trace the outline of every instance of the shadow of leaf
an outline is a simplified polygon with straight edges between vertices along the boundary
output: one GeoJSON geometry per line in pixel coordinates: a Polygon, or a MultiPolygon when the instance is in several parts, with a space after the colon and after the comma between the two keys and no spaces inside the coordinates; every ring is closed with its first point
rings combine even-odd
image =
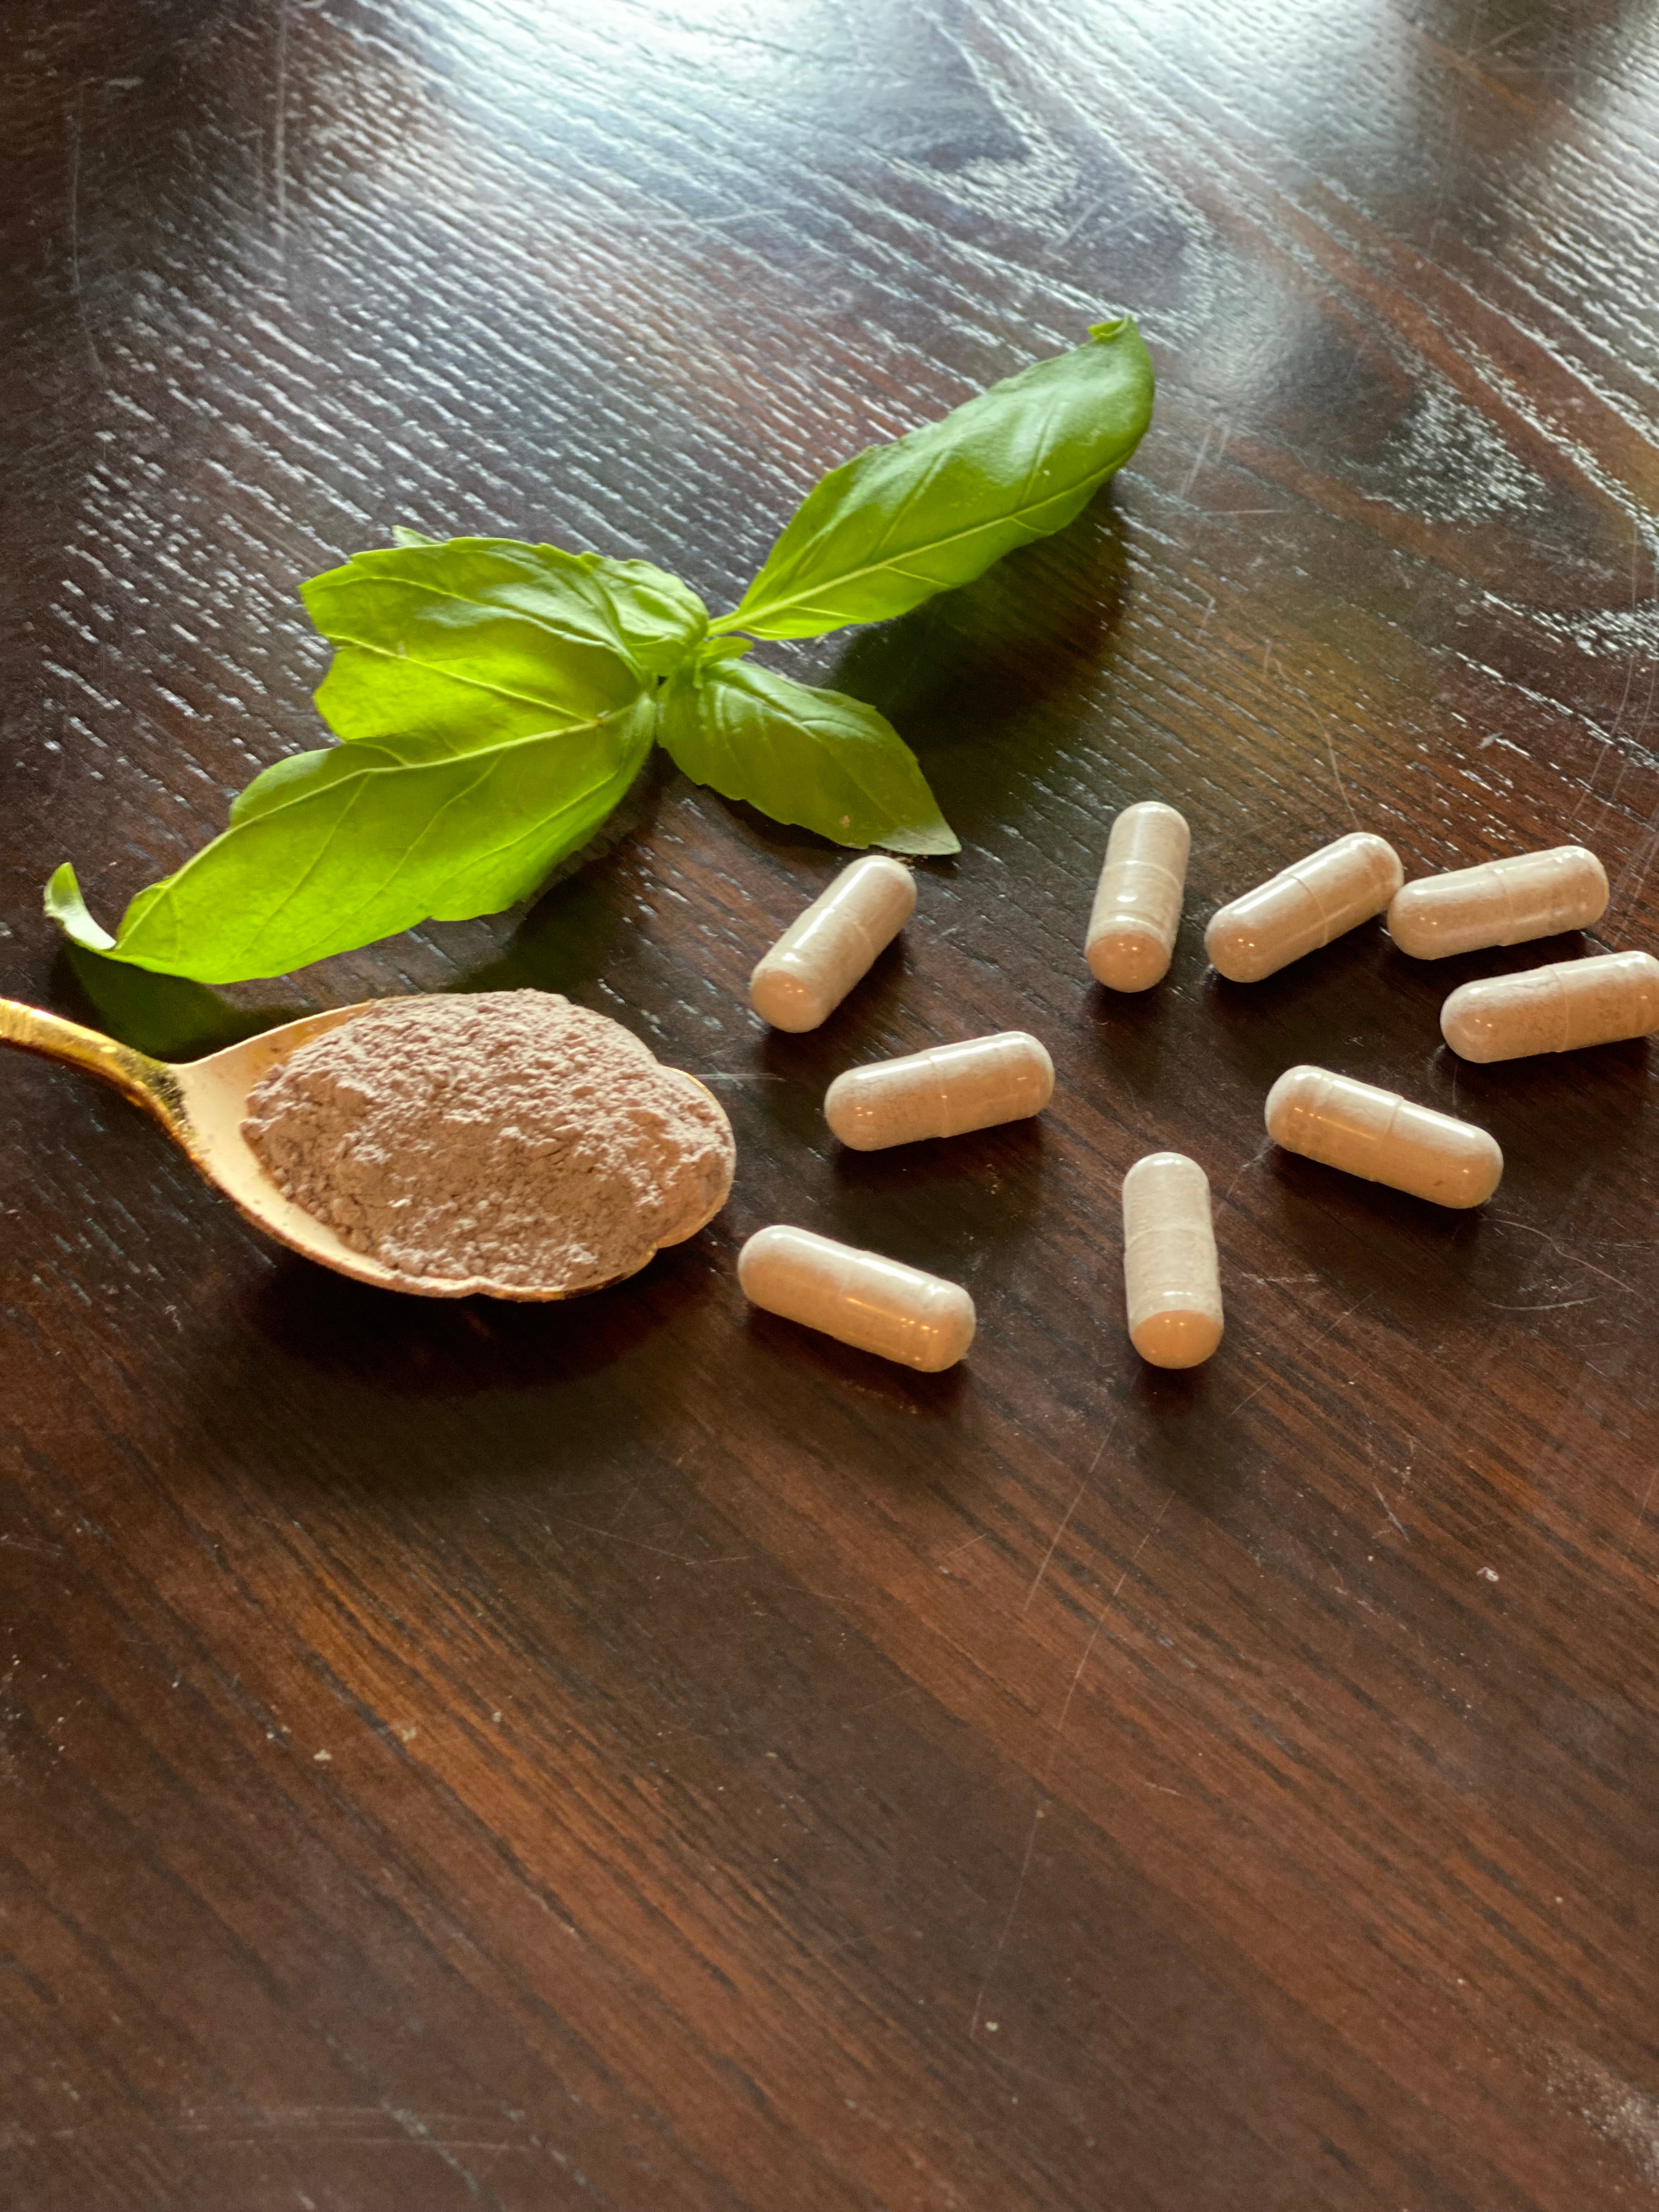
{"type": "Polygon", "coordinates": [[[134,1048],[162,1059],[191,1059],[218,1050],[300,1017],[307,1009],[300,1004],[252,1006],[236,1003],[205,986],[181,977],[157,974],[66,944],[54,963],[53,979],[79,1018],[134,1048]]]}

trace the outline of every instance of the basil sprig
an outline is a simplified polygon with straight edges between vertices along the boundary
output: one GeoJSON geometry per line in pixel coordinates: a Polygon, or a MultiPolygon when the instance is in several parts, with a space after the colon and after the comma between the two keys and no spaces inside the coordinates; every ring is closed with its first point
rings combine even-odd
{"type": "Polygon", "coordinates": [[[277,761],[235,799],[226,832],[130,904],[115,939],[92,920],[67,862],[46,887],[46,911],[77,944],[139,966],[215,984],[273,976],[420,923],[490,914],[531,895],[558,862],[586,842],[624,794],[656,739],[690,779],[844,845],[929,856],[959,849],[913,753],[876,709],[846,695],[807,686],[744,659],[757,639],[797,638],[890,617],[977,575],[1009,550],[1064,526],[1134,449],[1151,417],[1153,371],[1135,324],[1127,318],[1094,327],[1086,343],[1000,383],[939,421],[860,455],[827,476],[796,512],[737,609],[714,621],[690,587],[652,564],[494,538],[434,541],[400,527],[391,549],[359,554],[301,587],[311,619],[337,649],[316,703],[339,744],[277,761]]]}

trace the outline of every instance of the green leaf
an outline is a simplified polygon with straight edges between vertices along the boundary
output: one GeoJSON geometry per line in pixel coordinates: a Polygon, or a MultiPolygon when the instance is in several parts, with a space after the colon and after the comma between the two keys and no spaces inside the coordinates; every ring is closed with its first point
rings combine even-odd
{"type": "Polygon", "coordinates": [[[670,684],[664,696],[659,740],[685,774],[729,799],[750,802],[779,821],[805,826],[846,847],[876,845],[920,856],[960,850],[911,751],[878,710],[843,694],[805,686],[768,670],[741,662],[717,646],[670,684]]]}
{"type": "Polygon", "coordinates": [[[114,946],[116,940],[94,920],[86,906],[72,866],[65,861],[57,868],[46,887],[43,903],[46,917],[58,924],[71,941],[88,950],[104,952],[114,946]]]}
{"type": "Polygon", "coordinates": [[[1095,325],[1086,343],[994,386],[937,422],[866,451],[827,476],[802,503],[735,611],[715,621],[714,631],[739,630],[766,638],[802,637],[900,615],[939,591],[969,581],[1011,550],[1061,528],[1079,514],[1100,486],[1133,453],[1150,422],[1155,383],[1150,357],[1132,318],[1095,325]]]}
{"type": "Polygon", "coordinates": [[[666,676],[679,665],[705,637],[710,622],[706,606],[699,596],[672,574],[643,561],[617,561],[590,552],[577,556],[609,597],[624,645],[637,667],[646,675],[666,676]]]}
{"type": "Polygon", "coordinates": [[[338,649],[316,697],[318,708],[337,736],[347,743],[421,736],[453,754],[589,722],[627,705],[641,680],[615,597],[593,569],[598,558],[505,539],[463,538],[363,553],[302,586],[302,597],[316,626],[338,649]]]}
{"type": "Polygon", "coordinates": [[[133,899],[114,941],[90,921],[67,866],[58,869],[47,892],[48,908],[76,940],[138,966],[216,984],[274,976],[433,919],[455,920],[496,911],[532,893],[556,864],[587,841],[627,790],[651,745],[654,702],[644,695],[586,723],[451,751],[419,735],[405,745],[366,740],[292,757],[267,770],[239,799],[231,827],[176,872],[133,899]]]}
{"type": "Polygon", "coordinates": [[[394,525],[391,533],[394,547],[401,549],[416,546],[436,544],[441,542],[422,532],[404,525],[394,525]]]}

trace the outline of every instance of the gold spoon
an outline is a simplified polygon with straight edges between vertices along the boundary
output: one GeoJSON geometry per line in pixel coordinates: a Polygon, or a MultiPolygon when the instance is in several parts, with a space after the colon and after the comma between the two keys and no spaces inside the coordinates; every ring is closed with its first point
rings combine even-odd
{"type": "MultiPolygon", "coordinates": [[[[107,1082],[155,1117],[208,1181],[218,1188],[254,1225],[292,1250],[359,1281],[420,1296],[447,1298],[482,1293],[517,1301],[550,1301],[611,1286],[610,1282],[573,1291],[561,1285],[509,1285],[483,1279],[447,1279],[402,1273],[349,1247],[334,1231],[288,1200],[241,1134],[250,1092],[269,1070],[309,1041],[385,1001],[370,1001],[310,1015],[192,1062],[178,1065],[156,1060],[88,1028],[18,1002],[0,999],[0,1045],[10,1045],[88,1072],[107,1082]]],[[[698,1233],[725,1201],[724,1190],[714,1205],[674,1243],[698,1233]]],[[[691,1082],[717,1105],[705,1086],[683,1071],[667,1070],[691,1082]]]]}

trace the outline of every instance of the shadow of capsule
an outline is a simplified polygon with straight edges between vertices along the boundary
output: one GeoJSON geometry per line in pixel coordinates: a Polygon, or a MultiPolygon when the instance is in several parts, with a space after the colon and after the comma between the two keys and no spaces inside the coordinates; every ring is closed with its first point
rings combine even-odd
{"type": "Polygon", "coordinates": [[[1519,1185],[1537,1199],[1566,1195],[1583,1184],[1589,1169],[1613,1176],[1638,1140],[1647,1105],[1646,1075],[1655,1058],[1649,1039],[1637,1039],[1570,1052],[1487,1064],[1462,1060],[1443,1044],[1436,1058],[1436,1072],[1445,1085],[1437,1103],[1490,1131],[1504,1152],[1505,1173],[1498,1200],[1519,1185]]]}
{"type": "Polygon", "coordinates": [[[1141,993],[1121,993],[1086,980],[1079,1009],[1102,1057],[1103,1073],[1124,1081],[1138,1097],[1145,1100],[1155,1095],[1166,1048],[1182,1054],[1184,1042],[1170,1036],[1170,1001],[1178,995],[1167,981],[1141,993]]]}
{"type": "Polygon", "coordinates": [[[1471,1291],[1476,1279],[1497,1261],[1484,1209],[1446,1208],[1269,1145],[1255,1211],[1261,1224],[1301,1267],[1321,1276],[1338,1301],[1383,1299],[1389,1307],[1407,1306],[1415,1316],[1449,1321],[1471,1310],[1471,1291]]]}
{"type": "Polygon", "coordinates": [[[947,1419],[963,1401],[970,1387],[971,1346],[965,1360],[938,1373],[923,1373],[845,1345],[817,1331],[752,1307],[748,1310],[744,1333],[746,1347],[788,1372],[781,1385],[793,1400],[799,1396],[804,1378],[834,1384],[842,1391],[850,1386],[894,1409],[933,1419],[947,1419]]]}
{"type": "Polygon", "coordinates": [[[1124,1397],[1124,1425],[1120,1440],[1130,1444],[1137,1469],[1163,1492],[1170,1493],[1206,1516],[1237,1488],[1239,1438],[1230,1416],[1244,1391],[1235,1369],[1223,1364],[1228,1344],[1224,1334],[1222,1346],[1210,1361],[1191,1370],[1172,1370],[1152,1367],[1128,1351],[1135,1369],[1124,1397]]]}
{"type": "Polygon", "coordinates": [[[1044,1197],[1045,1136],[1040,1115],[988,1130],[866,1152],[853,1151],[829,1139],[831,1172],[825,1233],[866,1249],[877,1249],[953,1281],[975,1275],[1015,1252],[1035,1234],[1044,1197]]]}
{"type": "MultiPolygon", "coordinates": [[[[1376,925],[1368,923],[1257,983],[1234,982],[1207,969],[1200,988],[1214,1050],[1264,1092],[1286,1067],[1306,1061],[1377,1082],[1384,1067],[1399,1067],[1402,1040],[1413,1032],[1412,1013],[1399,988],[1382,973],[1391,951],[1376,925]]],[[[1437,1001],[1425,998],[1419,1011],[1422,1053],[1429,1054],[1437,1038],[1437,1001]]]]}

